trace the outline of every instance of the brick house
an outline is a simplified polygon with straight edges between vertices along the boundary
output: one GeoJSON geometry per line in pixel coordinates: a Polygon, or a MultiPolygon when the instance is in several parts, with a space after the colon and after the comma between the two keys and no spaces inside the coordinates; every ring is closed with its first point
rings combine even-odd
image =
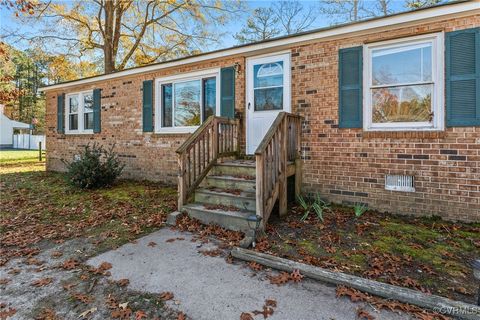
{"type": "Polygon", "coordinates": [[[195,216],[232,227],[231,220],[255,211],[266,220],[278,199],[281,213],[285,211],[288,176],[294,177],[296,192],[318,192],[326,199],[340,203],[368,203],[370,208],[402,214],[435,215],[451,220],[480,221],[480,5],[475,0],[448,4],[269,40],[45,87],[47,106],[47,170],[63,171],[62,159],[71,159],[85,144],[95,141],[108,145],[114,144],[126,166],[124,177],[179,184],[179,204],[195,216]],[[221,210],[200,205],[208,202],[236,205],[243,210],[218,218],[214,213],[221,210]],[[254,155],[254,160],[232,161],[231,155],[254,155]],[[230,187],[240,190],[232,195],[226,192],[230,187]]]}

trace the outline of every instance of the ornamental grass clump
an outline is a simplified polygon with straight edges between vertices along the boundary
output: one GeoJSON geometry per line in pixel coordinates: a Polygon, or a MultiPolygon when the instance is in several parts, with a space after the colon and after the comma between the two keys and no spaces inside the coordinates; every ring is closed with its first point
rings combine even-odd
{"type": "Polygon", "coordinates": [[[82,189],[96,189],[111,186],[116,179],[120,176],[124,168],[124,164],[119,159],[118,155],[113,151],[114,145],[107,149],[96,143],[86,145],[80,155],[76,156],[76,159],[70,162],[62,160],[66,166],[67,170],[66,177],[69,184],[74,187],[82,189]]]}

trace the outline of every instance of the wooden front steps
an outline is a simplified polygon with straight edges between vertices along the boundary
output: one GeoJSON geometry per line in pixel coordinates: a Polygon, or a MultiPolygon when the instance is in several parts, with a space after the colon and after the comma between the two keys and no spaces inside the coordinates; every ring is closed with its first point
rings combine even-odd
{"type": "MultiPolygon", "coordinates": [[[[248,217],[256,214],[256,180],[255,176],[256,172],[255,161],[238,159],[239,160],[231,160],[214,165],[209,173],[195,190],[194,194],[193,201],[183,206],[183,210],[187,212],[190,216],[199,220],[203,223],[208,224],[213,223],[228,229],[238,231],[246,231],[251,228],[246,221],[248,217]]],[[[294,163],[289,163],[289,167],[294,167],[294,163]]],[[[295,170],[289,170],[291,173],[295,170]]]]}
{"type": "Polygon", "coordinates": [[[255,162],[242,160],[233,160],[214,165],[208,174],[194,192],[194,202],[184,205],[183,208],[190,216],[195,218],[206,224],[214,223],[230,230],[242,231],[246,231],[250,229],[247,222],[247,217],[256,213],[255,183],[255,162]]]}
{"type": "Polygon", "coordinates": [[[253,160],[224,160],[238,157],[241,153],[239,144],[241,133],[238,119],[233,119],[211,116],[177,149],[179,169],[178,198],[178,208],[205,223],[214,223],[232,230],[248,231],[255,226],[248,226],[247,217],[255,215],[261,218],[261,228],[265,228],[273,208],[278,202],[280,215],[287,214],[287,178],[295,174],[295,194],[300,194],[301,178],[300,144],[301,138],[301,116],[280,112],[256,150],[253,160]]]}

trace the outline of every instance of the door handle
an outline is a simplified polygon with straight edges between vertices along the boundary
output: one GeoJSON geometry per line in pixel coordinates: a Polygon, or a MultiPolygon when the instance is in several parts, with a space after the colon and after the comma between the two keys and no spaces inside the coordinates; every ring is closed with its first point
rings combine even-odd
{"type": "Polygon", "coordinates": [[[249,101],[248,106],[248,110],[250,110],[251,103],[249,101]]]}

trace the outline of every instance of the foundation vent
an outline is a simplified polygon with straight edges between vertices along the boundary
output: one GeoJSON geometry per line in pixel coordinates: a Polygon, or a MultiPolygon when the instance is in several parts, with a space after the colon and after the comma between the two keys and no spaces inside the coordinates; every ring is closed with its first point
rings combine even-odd
{"type": "Polygon", "coordinates": [[[415,192],[414,182],[414,178],[413,176],[401,175],[386,175],[385,178],[385,189],[387,190],[398,191],[411,192],[415,192]]]}

